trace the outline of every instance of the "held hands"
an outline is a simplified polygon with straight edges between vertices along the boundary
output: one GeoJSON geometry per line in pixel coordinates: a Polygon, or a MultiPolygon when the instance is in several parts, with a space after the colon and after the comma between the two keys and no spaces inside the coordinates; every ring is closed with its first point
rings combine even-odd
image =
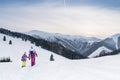
{"type": "Polygon", "coordinates": [[[30,60],[30,57],[27,58],[30,60]]]}

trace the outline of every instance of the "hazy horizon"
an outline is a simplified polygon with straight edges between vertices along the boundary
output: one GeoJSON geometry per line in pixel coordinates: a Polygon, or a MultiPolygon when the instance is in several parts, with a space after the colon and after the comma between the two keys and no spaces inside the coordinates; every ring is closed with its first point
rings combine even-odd
{"type": "Polygon", "coordinates": [[[0,3],[0,27],[6,28],[12,30],[20,32],[27,32],[32,30],[36,30],[48,32],[53,33],[58,33],[70,35],[78,35],[82,36],[91,37],[105,38],[120,32],[120,1],[118,0],[94,0],[1,0],[0,3]]]}

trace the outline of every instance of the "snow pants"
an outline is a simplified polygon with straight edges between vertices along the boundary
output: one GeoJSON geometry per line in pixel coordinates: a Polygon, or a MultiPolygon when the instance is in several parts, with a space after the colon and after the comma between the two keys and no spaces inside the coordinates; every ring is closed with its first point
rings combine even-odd
{"type": "Polygon", "coordinates": [[[31,66],[34,66],[35,64],[35,55],[32,55],[31,58],[31,66]]]}
{"type": "Polygon", "coordinates": [[[26,61],[22,61],[22,67],[26,67],[26,61]]]}

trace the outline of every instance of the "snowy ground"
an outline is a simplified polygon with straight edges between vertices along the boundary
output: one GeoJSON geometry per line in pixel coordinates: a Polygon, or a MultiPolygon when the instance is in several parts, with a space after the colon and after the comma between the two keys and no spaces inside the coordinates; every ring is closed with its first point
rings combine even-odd
{"type": "Polygon", "coordinates": [[[0,57],[6,57],[10,56],[13,62],[11,63],[0,63],[0,80],[120,80],[120,59],[120,55],[104,57],[100,58],[87,59],[81,60],[69,60],[65,58],[48,51],[43,49],[39,47],[36,47],[28,42],[24,42],[20,39],[12,38],[7,36],[7,41],[3,42],[3,36],[4,35],[0,34],[0,51],[1,49],[0,57]],[[30,66],[30,62],[28,59],[27,63],[27,67],[23,68],[21,68],[21,57],[24,52],[26,52],[28,53],[30,46],[34,46],[38,54],[38,57],[36,63],[37,63],[36,66],[32,67],[30,66]],[[54,54],[55,61],[54,62],[50,62],[49,59],[51,53],[54,54]],[[8,43],[10,39],[11,39],[13,43],[14,44],[10,45],[8,43]]]}

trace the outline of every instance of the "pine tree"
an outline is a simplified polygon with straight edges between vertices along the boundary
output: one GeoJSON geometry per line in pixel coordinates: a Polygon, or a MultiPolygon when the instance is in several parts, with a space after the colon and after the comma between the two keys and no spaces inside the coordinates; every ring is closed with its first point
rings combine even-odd
{"type": "Polygon", "coordinates": [[[54,61],[53,54],[51,54],[50,59],[50,61],[54,61]]]}
{"type": "Polygon", "coordinates": [[[9,44],[12,45],[12,41],[10,39],[9,44]]]}
{"type": "Polygon", "coordinates": [[[3,39],[3,41],[6,41],[6,36],[4,36],[3,39]]]}

